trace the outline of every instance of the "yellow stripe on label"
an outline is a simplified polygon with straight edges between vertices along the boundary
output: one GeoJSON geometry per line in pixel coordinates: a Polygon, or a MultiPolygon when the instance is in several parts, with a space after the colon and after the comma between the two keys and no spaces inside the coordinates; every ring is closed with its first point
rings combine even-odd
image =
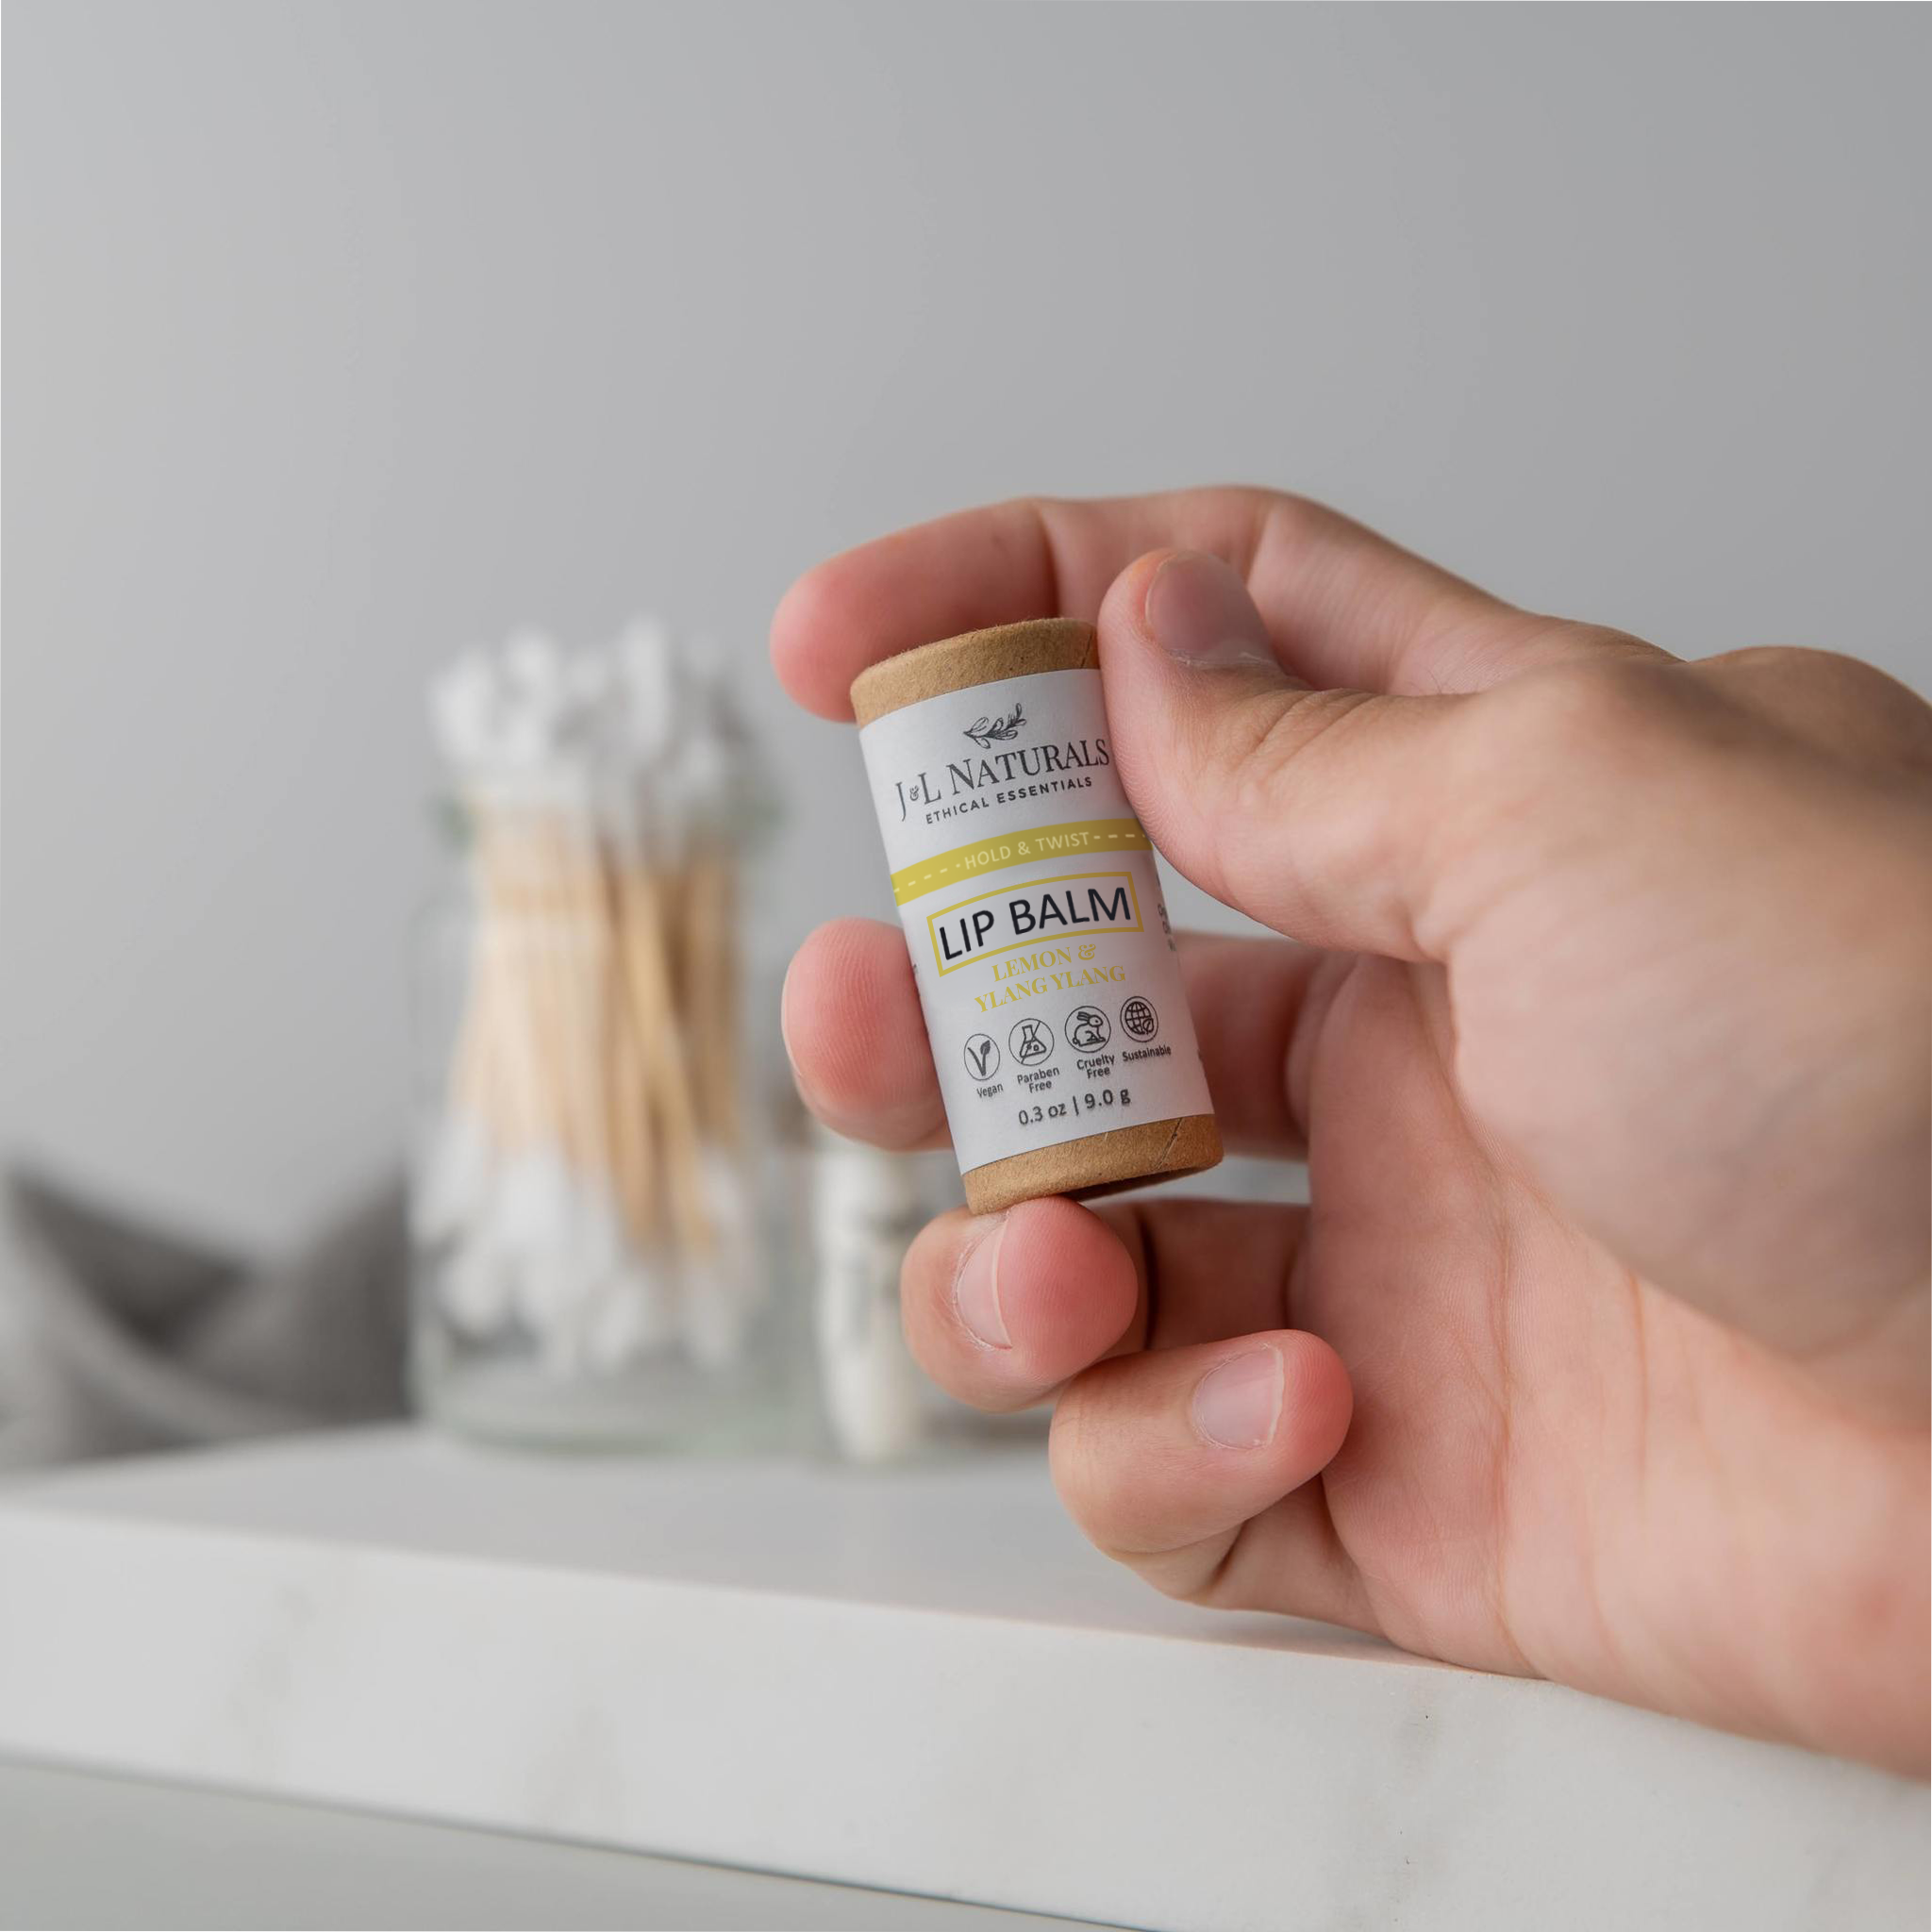
{"type": "Polygon", "coordinates": [[[1092,854],[1101,855],[1153,848],[1136,818],[1064,822],[991,839],[937,854],[891,874],[895,902],[902,905],[936,890],[1016,866],[1092,854]]]}

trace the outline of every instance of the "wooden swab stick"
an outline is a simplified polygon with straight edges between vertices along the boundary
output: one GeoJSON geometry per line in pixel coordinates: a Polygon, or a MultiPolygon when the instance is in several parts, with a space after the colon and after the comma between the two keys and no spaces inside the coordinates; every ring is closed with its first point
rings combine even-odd
{"type": "Polygon", "coordinates": [[[626,986],[635,1030],[643,1049],[659,1126],[668,1181],[669,1211],[682,1244],[694,1255],[708,1256],[714,1247],[714,1233],[704,1203],[702,1174],[697,1157],[697,1128],[685,1045],[673,991],[665,930],[655,874],[634,856],[617,864],[615,874],[626,986]]]}
{"type": "Polygon", "coordinates": [[[687,954],[693,965],[690,977],[691,1030],[699,1069],[700,1118],[706,1141],[734,1151],[741,1143],[737,1027],[738,975],[735,921],[736,879],[732,864],[719,841],[708,839],[698,849],[686,874],[687,954]]]}
{"type": "Polygon", "coordinates": [[[625,987],[621,945],[611,947],[604,1001],[609,1042],[608,1104],[616,1156],[616,1178],[626,1224],[638,1247],[648,1252],[660,1232],[658,1173],[654,1162],[652,1095],[625,987]]]}

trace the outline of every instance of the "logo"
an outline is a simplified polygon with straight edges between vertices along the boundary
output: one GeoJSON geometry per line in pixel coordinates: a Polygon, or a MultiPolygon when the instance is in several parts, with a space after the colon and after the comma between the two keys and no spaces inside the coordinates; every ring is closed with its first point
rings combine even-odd
{"type": "Polygon", "coordinates": [[[946,760],[942,772],[924,768],[908,773],[891,780],[902,824],[918,807],[928,825],[998,802],[998,789],[1024,779],[1040,781],[1044,791],[1064,791],[1090,790],[1095,782],[1092,774],[1112,765],[1110,747],[1106,737],[1082,737],[1007,749],[1030,727],[1018,701],[1001,715],[983,714],[961,732],[978,750],[946,760]]]}
{"type": "Polygon", "coordinates": [[[1121,1024],[1125,1033],[1137,1041],[1144,1042],[1153,1040],[1158,1032],[1158,1017],[1152,1004],[1143,997],[1134,996],[1124,1003],[1121,1009],[1121,1024]]]}
{"type": "Polygon", "coordinates": [[[1015,700],[1011,709],[996,716],[986,710],[959,731],[978,748],[944,761],[944,771],[909,771],[891,779],[900,825],[908,822],[916,805],[928,825],[1003,803],[998,790],[1022,778],[1038,778],[1044,792],[1085,792],[1093,787],[1093,774],[1113,764],[1113,752],[1105,738],[1063,738],[1052,743],[1012,743],[1033,725],[1024,707],[1015,700]]]}
{"type": "Polygon", "coordinates": [[[993,742],[1008,742],[1016,739],[1024,722],[1021,705],[1017,701],[1010,713],[997,720],[983,714],[972,724],[964,727],[963,734],[979,746],[982,751],[988,750],[993,742]]]}
{"type": "Polygon", "coordinates": [[[1000,1059],[999,1050],[995,1041],[986,1033],[975,1033],[964,1043],[963,1056],[968,1071],[975,1080],[984,1081],[997,1069],[1000,1059]]]}
{"type": "Polygon", "coordinates": [[[1066,1023],[1065,1034],[1068,1043],[1075,1052],[1086,1053],[1095,1052],[1107,1044],[1111,1035],[1111,1026],[1105,1013],[1097,1007],[1082,1006],[1075,1008],[1066,1023]]]}

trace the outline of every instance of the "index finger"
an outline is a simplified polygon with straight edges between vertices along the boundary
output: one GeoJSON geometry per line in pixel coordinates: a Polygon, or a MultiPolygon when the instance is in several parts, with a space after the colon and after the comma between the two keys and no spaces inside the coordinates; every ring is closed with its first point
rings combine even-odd
{"type": "Polygon", "coordinates": [[[771,650],[780,681],[801,705],[827,718],[849,722],[851,681],[872,663],[918,645],[998,624],[1055,614],[1094,622],[1112,581],[1140,556],[1165,546],[1204,551],[1225,559],[1246,579],[1279,650],[1311,683],[1374,690],[1391,688],[1407,651],[1428,628],[1454,612],[1502,608],[1480,591],[1332,510],[1283,492],[1249,488],[1215,488],[1091,501],[1024,498],[955,514],[869,542],[815,567],[791,586],[774,617],[771,650]]]}

